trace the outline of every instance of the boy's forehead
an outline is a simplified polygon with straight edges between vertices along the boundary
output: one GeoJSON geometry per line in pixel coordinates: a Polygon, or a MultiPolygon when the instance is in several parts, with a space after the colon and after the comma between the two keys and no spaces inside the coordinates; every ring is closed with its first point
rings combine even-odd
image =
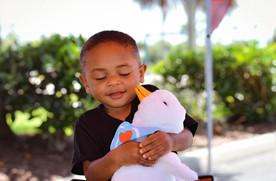
{"type": "MultiPolygon", "coordinates": [[[[98,66],[94,67],[90,67],[91,69],[87,70],[91,72],[91,73],[96,72],[106,72],[107,70],[105,66],[101,67],[103,66],[96,67],[98,66]]],[[[132,65],[126,64],[120,64],[122,65],[117,65],[113,67],[114,69],[119,70],[128,70],[132,68],[132,65]]]]}
{"type": "Polygon", "coordinates": [[[138,57],[134,55],[121,50],[117,51],[116,50],[116,49],[109,52],[108,51],[104,49],[100,50],[94,50],[88,51],[85,57],[85,64],[84,68],[85,70],[90,72],[94,69],[108,69],[112,67],[117,69],[118,68],[131,67],[135,66],[135,67],[140,65],[140,61],[138,57]]]}

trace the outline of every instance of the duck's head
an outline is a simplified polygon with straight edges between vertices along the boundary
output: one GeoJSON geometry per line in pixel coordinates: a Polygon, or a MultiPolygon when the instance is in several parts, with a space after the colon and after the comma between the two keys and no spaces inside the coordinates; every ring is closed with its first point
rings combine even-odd
{"type": "Polygon", "coordinates": [[[151,93],[151,92],[147,90],[142,86],[137,86],[135,90],[137,95],[140,100],[140,104],[139,104],[137,112],[135,113],[133,122],[134,126],[145,127],[156,127],[163,131],[173,133],[179,133],[183,128],[183,122],[185,118],[186,111],[175,96],[170,92],[166,90],[157,90],[151,93]]]}

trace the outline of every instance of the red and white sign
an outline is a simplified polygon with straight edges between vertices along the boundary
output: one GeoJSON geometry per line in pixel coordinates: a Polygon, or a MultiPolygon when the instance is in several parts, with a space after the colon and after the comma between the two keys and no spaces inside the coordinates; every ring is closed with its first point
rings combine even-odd
{"type": "Polygon", "coordinates": [[[211,32],[213,32],[213,30],[217,28],[217,27],[220,23],[224,16],[227,12],[229,8],[232,4],[232,0],[211,0],[211,32]]]}

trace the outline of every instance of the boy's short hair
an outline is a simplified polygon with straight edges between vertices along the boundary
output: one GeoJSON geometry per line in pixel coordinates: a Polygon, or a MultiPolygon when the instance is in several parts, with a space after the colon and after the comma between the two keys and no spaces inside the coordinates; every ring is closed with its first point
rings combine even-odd
{"type": "Polygon", "coordinates": [[[122,45],[127,46],[131,46],[131,47],[133,50],[134,55],[137,56],[138,59],[140,63],[140,60],[139,51],[135,40],[130,36],[122,32],[117,31],[113,30],[104,30],[106,31],[102,31],[95,34],[88,39],[83,46],[80,53],[80,63],[81,67],[84,67],[85,65],[85,61],[84,57],[87,51],[88,51],[99,44],[107,42],[115,42],[122,45]]]}

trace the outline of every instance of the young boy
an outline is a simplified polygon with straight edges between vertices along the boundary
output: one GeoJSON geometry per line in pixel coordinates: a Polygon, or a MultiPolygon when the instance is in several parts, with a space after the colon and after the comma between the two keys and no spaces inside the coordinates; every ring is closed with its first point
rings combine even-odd
{"type": "MultiPolygon", "coordinates": [[[[124,121],[132,122],[133,117],[139,103],[134,90],[137,85],[144,82],[144,76],[146,69],[146,65],[141,63],[137,46],[135,40],[128,35],[117,31],[102,31],[90,37],[81,50],[80,58],[80,62],[83,72],[80,79],[88,94],[92,96],[101,103],[99,106],[82,114],[76,124],[74,135],[74,151],[72,173],[77,174],[84,174],[87,180],[91,180],[95,181],[102,180],[110,180],[114,172],[123,165],[136,164],[140,164],[146,166],[152,166],[160,157],[168,152],[183,150],[189,147],[192,143],[193,136],[197,128],[197,122],[187,115],[185,122],[185,127],[181,133],[177,134],[168,134],[160,131],[148,137],[142,143],[134,142],[128,142],[111,151],[109,148],[113,137],[118,126],[124,121]]],[[[144,85],[148,90],[153,91],[158,88],[150,85],[144,85]]]]}

